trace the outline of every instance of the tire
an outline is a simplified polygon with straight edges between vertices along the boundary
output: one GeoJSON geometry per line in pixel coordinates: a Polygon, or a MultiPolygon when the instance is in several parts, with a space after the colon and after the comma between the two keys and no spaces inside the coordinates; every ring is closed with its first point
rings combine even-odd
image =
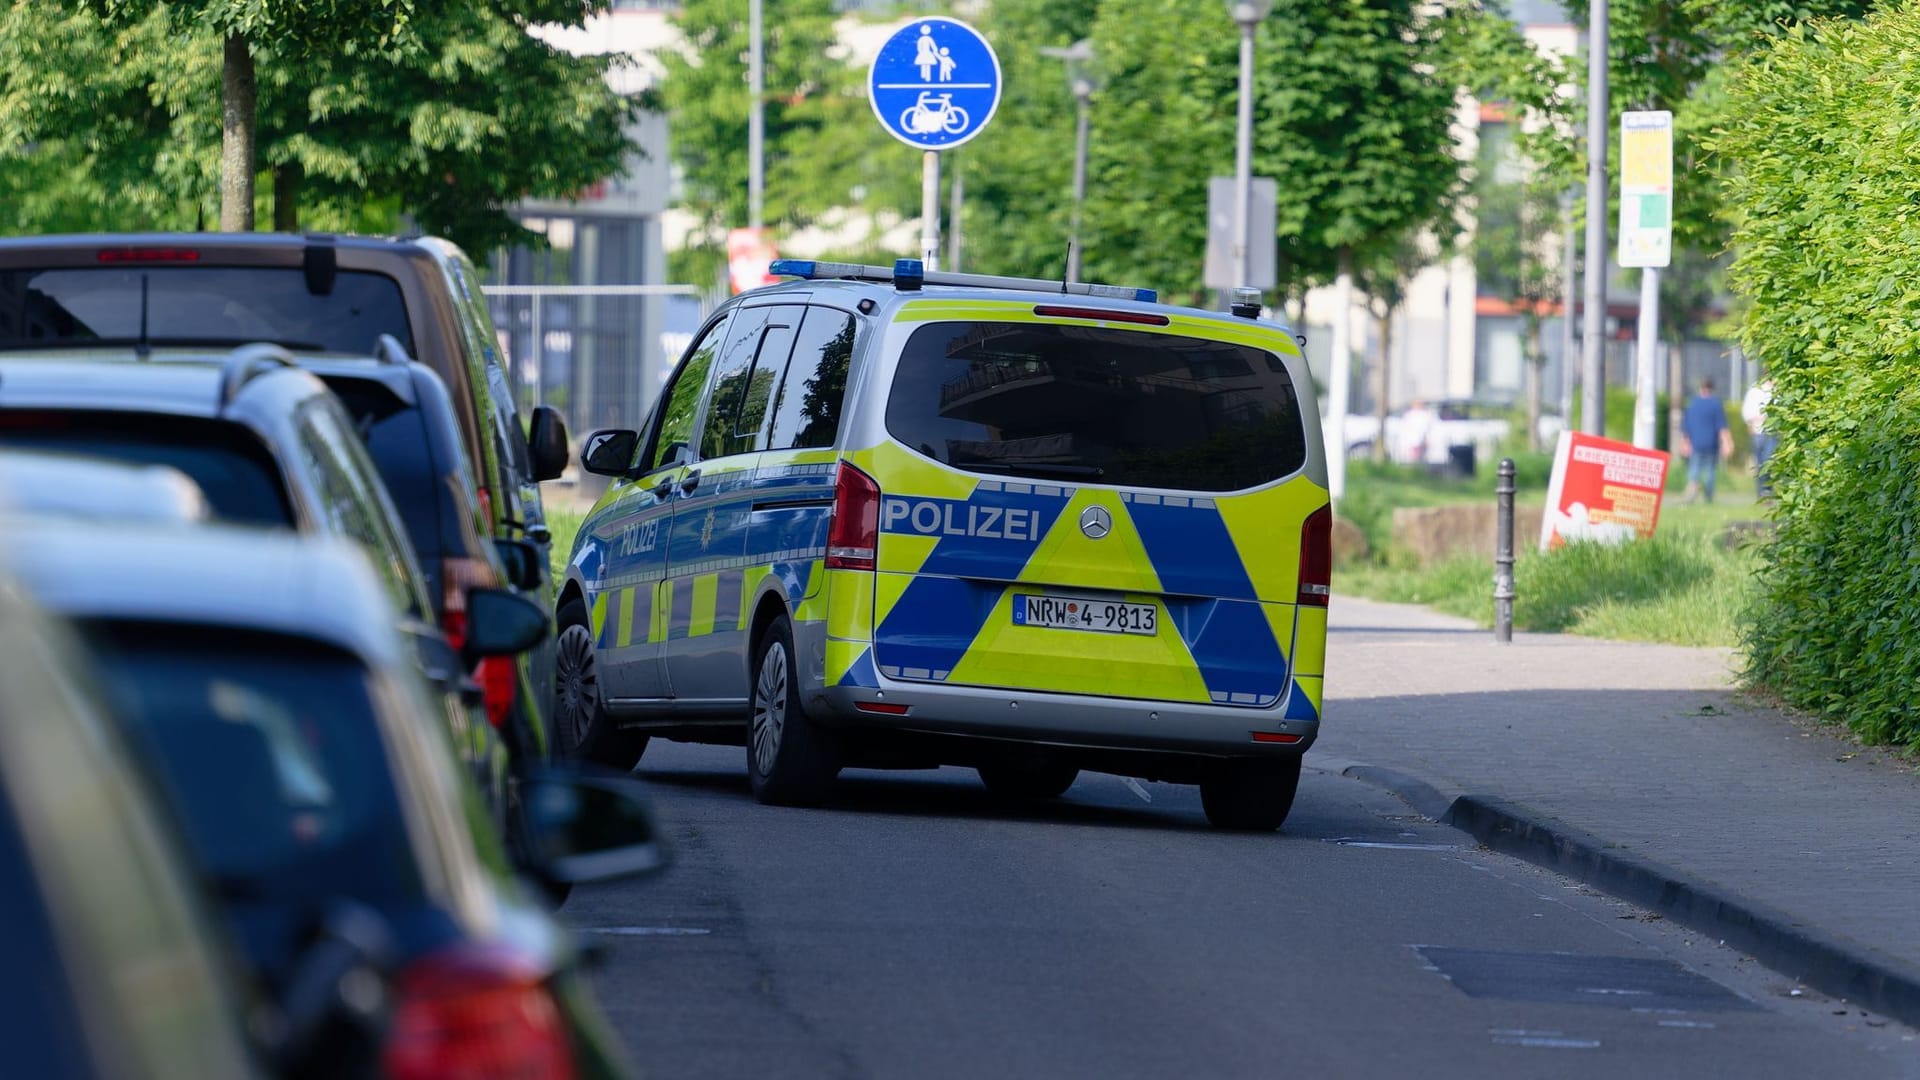
{"type": "Polygon", "coordinates": [[[1041,800],[1057,798],[1069,789],[1077,777],[1079,769],[1070,765],[1048,762],[1033,763],[1025,762],[1014,763],[998,762],[980,766],[977,770],[984,785],[994,794],[1014,799],[1041,800]]]}
{"type": "Polygon", "coordinates": [[[622,730],[606,709],[600,691],[597,657],[585,604],[576,598],[563,605],[559,613],[560,628],[555,654],[555,679],[554,738],[559,756],[598,764],[623,772],[631,771],[643,756],[649,740],[645,734],[622,730]]]}
{"type": "Polygon", "coordinates": [[[816,806],[827,798],[840,769],[839,752],[831,733],[820,728],[807,714],[799,696],[791,624],[783,614],[768,626],[754,648],[754,663],[749,673],[749,729],[746,749],[751,787],[756,799],[763,804],[786,806],[816,806]]]}
{"type": "Polygon", "coordinates": [[[1281,760],[1241,760],[1221,764],[1201,780],[1200,788],[1204,812],[1210,824],[1219,829],[1245,831],[1274,831],[1286,820],[1296,795],[1302,760],[1297,756],[1281,760]]]}

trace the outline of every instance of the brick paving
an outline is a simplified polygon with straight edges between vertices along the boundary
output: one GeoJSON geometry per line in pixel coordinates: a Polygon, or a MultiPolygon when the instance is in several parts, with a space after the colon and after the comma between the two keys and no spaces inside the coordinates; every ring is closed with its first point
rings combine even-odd
{"type": "Polygon", "coordinates": [[[1337,768],[1352,763],[1387,767],[1428,782],[1448,797],[1465,794],[1504,799],[1768,908],[1900,964],[1920,970],[1920,929],[1912,915],[1920,877],[1920,774],[1893,754],[1856,745],[1735,692],[1730,651],[1614,642],[1560,635],[1517,635],[1512,646],[1496,646],[1489,631],[1421,608],[1336,597],[1331,611],[1326,718],[1308,767],[1337,768]]]}

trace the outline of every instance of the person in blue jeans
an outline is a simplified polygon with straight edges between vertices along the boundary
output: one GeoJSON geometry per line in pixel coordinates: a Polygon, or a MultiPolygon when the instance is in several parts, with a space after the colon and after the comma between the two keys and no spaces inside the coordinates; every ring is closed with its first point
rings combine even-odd
{"type": "Polygon", "coordinates": [[[1713,502],[1719,460],[1724,456],[1731,456],[1733,441],[1723,405],[1713,392],[1714,386],[1711,378],[1701,380],[1696,397],[1689,402],[1684,414],[1679,446],[1688,463],[1688,478],[1683,500],[1691,500],[1702,493],[1706,502],[1713,502]]]}

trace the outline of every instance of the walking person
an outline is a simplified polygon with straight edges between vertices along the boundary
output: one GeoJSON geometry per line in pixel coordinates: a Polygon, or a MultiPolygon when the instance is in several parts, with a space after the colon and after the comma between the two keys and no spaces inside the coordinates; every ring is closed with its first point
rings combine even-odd
{"type": "Polygon", "coordinates": [[[1683,417],[1680,449],[1688,461],[1688,480],[1682,499],[1687,502],[1701,494],[1708,503],[1713,502],[1719,460],[1732,454],[1733,442],[1724,407],[1714,393],[1713,380],[1701,379],[1696,397],[1689,402],[1683,417]]]}
{"type": "Polygon", "coordinates": [[[1767,468],[1776,446],[1777,437],[1767,428],[1766,413],[1773,394],[1773,379],[1769,377],[1752,384],[1743,399],[1742,414],[1751,436],[1752,451],[1755,463],[1756,493],[1757,498],[1771,498],[1772,489],[1767,468]]]}

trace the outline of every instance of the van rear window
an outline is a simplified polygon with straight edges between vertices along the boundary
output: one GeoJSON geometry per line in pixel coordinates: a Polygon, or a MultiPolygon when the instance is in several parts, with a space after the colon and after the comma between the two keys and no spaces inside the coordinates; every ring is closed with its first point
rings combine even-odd
{"type": "Polygon", "coordinates": [[[919,327],[908,340],[898,364],[885,416],[893,438],[949,466],[983,474],[1220,493],[1257,486],[1291,474],[1306,463],[1306,440],[1298,394],[1280,357],[1259,348],[1162,333],[1085,326],[987,322],[941,322],[919,327]]]}
{"type": "Polygon", "coordinates": [[[142,288],[146,290],[144,323],[146,339],[158,345],[221,345],[273,340],[290,348],[351,354],[370,353],[379,334],[391,334],[412,352],[410,329],[400,285],[391,277],[371,272],[340,271],[326,294],[310,292],[305,273],[299,268],[186,266],[159,264],[135,268],[103,267],[0,270],[0,350],[132,343],[143,336],[142,288]]]}

